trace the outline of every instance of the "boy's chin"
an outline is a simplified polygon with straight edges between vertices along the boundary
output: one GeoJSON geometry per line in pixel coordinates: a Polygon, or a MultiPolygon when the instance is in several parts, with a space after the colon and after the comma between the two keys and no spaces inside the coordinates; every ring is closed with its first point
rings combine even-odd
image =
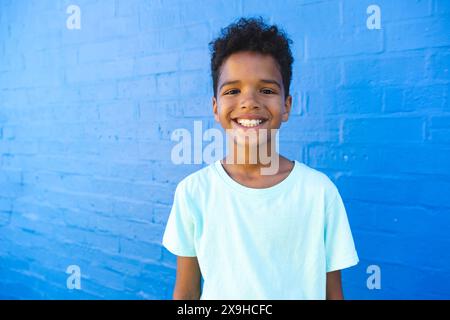
{"type": "Polygon", "coordinates": [[[227,130],[227,135],[228,143],[232,143],[235,147],[248,149],[250,147],[250,151],[254,148],[256,152],[262,148],[269,148],[268,144],[272,141],[276,141],[277,137],[276,134],[278,131],[278,129],[267,129],[265,128],[255,129],[252,128],[247,130],[235,129],[227,130]]]}
{"type": "Polygon", "coordinates": [[[255,147],[253,148],[258,148],[266,146],[270,141],[268,140],[263,140],[258,138],[254,139],[248,139],[248,137],[242,137],[236,136],[234,139],[234,144],[239,147],[246,148],[255,147]]]}

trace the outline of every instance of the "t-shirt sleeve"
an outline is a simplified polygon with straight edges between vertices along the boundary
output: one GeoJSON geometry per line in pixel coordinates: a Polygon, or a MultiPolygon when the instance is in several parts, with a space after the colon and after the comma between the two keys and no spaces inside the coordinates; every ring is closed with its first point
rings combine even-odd
{"type": "Polygon", "coordinates": [[[359,259],[355,247],[349,223],[344,205],[341,196],[334,185],[330,202],[328,204],[325,214],[325,238],[326,260],[326,272],[329,272],[344,269],[356,265],[359,261],[359,259]]]}
{"type": "Polygon", "coordinates": [[[180,183],[176,189],[173,203],[164,234],[162,244],[172,253],[178,256],[195,257],[196,253],[194,245],[194,220],[192,214],[192,207],[189,203],[184,184],[180,183]]]}

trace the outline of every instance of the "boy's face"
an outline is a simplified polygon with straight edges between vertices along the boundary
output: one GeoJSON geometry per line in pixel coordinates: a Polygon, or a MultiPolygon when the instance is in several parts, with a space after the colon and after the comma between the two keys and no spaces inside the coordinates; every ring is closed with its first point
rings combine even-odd
{"type": "Polygon", "coordinates": [[[258,145],[269,142],[272,129],[279,129],[282,122],[287,121],[291,107],[292,100],[291,96],[285,97],[282,78],[275,59],[271,56],[248,51],[233,53],[226,59],[221,68],[221,72],[218,80],[217,97],[213,97],[213,109],[215,120],[220,123],[223,128],[231,130],[235,136],[235,143],[248,145],[247,139],[238,137],[249,136],[250,131],[258,132],[262,129],[267,130],[267,139],[255,141],[258,145]]]}

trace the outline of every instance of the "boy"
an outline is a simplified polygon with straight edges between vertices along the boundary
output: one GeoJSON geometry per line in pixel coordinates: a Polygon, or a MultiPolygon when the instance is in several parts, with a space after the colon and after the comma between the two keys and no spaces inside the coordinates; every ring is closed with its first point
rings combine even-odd
{"type": "Polygon", "coordinates": [[[358,259],[343,203],[336,187],[325,175],[295,160],[291,161],[274,151],[276,142],[270,134],[249,138],[248,132],[276,131],[288,118],[292,102],[289,90],[293,58],[289,46],[290,40],[275,26],[268,26],[260,19],[242,19],[223,30],[221,36],[211,43],[212,55],[211,65],[214,95],[212,100],[214,117],[228,133],[232,133],[232,151],[222,159],[186,177],[177,185],[173,205],[163,238],[163,245],[177,256],[177,271],[173,299],[343,299],[340,270],[358,264],[358,259]],[[264,148],[268,151],[268,162],[258,155],[255,162],[249,161],[252,151],[264,148]],[[262,173],[271,166],[277,169],[270,174],[262,173]],[[201,292],[201,277],[205,283],[201,292]]]}

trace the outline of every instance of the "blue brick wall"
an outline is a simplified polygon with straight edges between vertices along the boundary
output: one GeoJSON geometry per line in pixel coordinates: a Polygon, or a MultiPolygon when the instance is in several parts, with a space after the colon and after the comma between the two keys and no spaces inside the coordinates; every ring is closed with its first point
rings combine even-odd
{"type": "Polygon", "coordinates": [[[212,126],[208,44],[221,28],[240,16],[261,15],[285,28],[294,42],[293,115],[280,134],[282,152],[328,174],[338,186],[345,201],[361,261],[358,266],[344,272],[345,295],[351,299],[449,298],[450,226],[450,2],[446,0],[391,0],[269,1],[263,5],[257,0],[150,0],[56,0],[22,1],[0,0],[0,298],[73,299],[170,299],[175,277],[175,257],[159,246],[177,181],[205,165],[174,165],[169,158],[174,143],[169,137],[175,128],[193,129],[193,120],[202,120],[204,129],[212,126]],[[81,290],[69,290],[66,285],[68,265],[79,265],[81,272],[81,290]],[[368,30],[366,8],[374,3],[381,8],[381,29],[368,30]],[[81,11],[81,30],[66,28],[67,6],[78,5],[81,11]],[[369,290],[367,267],[377,265],[381,271],[381,289],[369,290]]]}

